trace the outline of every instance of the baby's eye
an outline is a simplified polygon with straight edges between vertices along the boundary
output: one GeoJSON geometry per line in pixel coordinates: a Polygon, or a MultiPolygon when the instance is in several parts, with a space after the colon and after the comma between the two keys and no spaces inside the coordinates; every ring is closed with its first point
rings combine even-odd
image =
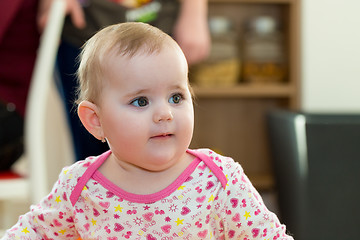
{"type": "Polygon", "coordinates": [[[183,99],[183,95],[179,93],[175,93],[177,94],[172,95],[169,100],[169,102],[175,104],[179,104],[183,99]]]}
{"type": "Polygon", "coordinates": [[[139,97],[137,98],[132,101],[131,102],[130,104],[135,106],[138,107],[144,107],[148,105],[149,103],[148,99],[145,97],[139,97]]]}

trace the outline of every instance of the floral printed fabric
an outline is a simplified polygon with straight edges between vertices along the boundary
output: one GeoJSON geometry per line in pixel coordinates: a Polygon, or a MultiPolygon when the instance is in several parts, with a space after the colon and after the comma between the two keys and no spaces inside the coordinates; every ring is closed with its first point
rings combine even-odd
{"type": "Polygon", "coordinates": [[[139,195],[128,193],[114,185],[96,170],[107,157],[109,152],[95,158],[89,158],[64,169],[61,174],[51,193],[36,206],[32,206],[30,212],[20,217],[19,222],[7,232],[3,239],[79,239],[105,239],[109,240],[124,239],[239,239],[247,240],[252,239],[294,239],[285,233],[285,226],[280,224],[278,218],[266,208],[261,198],[245,175],[241,166],[230,158],[221,156],[208,149],[187,151],[197,157],[194,161],[181,175],[177,180],[168,187],[158,193],[147,195],[139,195]]]}

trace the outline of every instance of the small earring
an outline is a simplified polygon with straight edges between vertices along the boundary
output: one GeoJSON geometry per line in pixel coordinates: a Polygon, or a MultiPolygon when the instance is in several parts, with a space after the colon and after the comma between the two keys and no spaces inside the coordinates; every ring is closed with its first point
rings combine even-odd
{"type": "Polygon", "coordinates": [[[106,141],[105,138],[102,138],[101,141],[103,143],[107,142],[106,141]]]}

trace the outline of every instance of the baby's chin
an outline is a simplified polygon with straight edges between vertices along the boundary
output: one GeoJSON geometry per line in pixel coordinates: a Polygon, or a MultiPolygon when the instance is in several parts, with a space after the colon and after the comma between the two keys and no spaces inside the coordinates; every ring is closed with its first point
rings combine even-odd
{"type": "Polygon", "coordinates": [[[153,172],[157,172],[164,171],[179,164],[183,161],[187,159],[186,158],[187,154],[185,150],[184,153],[175,155],[173,154],[159,154],[153,155],[148,157],[147,162],[147,166],[144,166],[144,169],[153,172]]]}

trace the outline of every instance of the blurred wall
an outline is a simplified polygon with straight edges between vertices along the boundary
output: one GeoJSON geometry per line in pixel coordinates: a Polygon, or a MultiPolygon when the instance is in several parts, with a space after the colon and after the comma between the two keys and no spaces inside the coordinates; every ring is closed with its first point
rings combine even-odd
{"type": "Polygon", "coordinates": [[[360,113],[360,0],[301,0],[302,50],[302,109],[306,111],[331,112],[356,112],[360,113]]]}

